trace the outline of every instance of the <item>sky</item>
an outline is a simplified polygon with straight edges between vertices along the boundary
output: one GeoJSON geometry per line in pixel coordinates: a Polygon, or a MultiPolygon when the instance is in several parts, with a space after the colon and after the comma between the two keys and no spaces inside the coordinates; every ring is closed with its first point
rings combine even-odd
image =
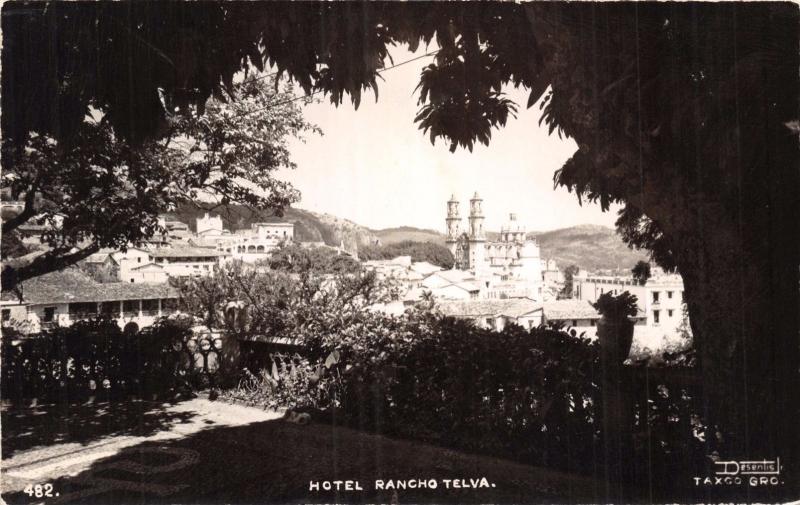
{"type": "MultiPolygon", "coordinates": [[[[418,108],[415,90],[421,69],[433,59],[426,57],[384,72],[379,83],[379,99],[376,103],[371,91],[364,94],[358,111],[347,101],[337,108],[324,97],[321,103],[306,106],[304,112],[306,119],[322,128],[323,136],[307,135],[304,142],[295,139],[289,146],[298,169],[280,171],[277,177],[290,181],[303,195],[296,207],[335,215],[375,229],[406,225],[444,231],[447,201],[453,193],[461,203],[461,216],[468,215],[468,201],[476,190],[482,196],[486,229],[495,230],[508,220],[508,213],[515,212],[528,231],[543,231],[583,224],[613,225],[617,208],[603,214],[598,204],[584,203],[581,208],[575,195],[561,187],[553,188],[553,173],[577,150],[573,140],[548,135],[546,126],[539,126],[540,111],[537,104],[526,110],[527,91],[508,88],[508,96],[520,106],[517,119],[510,118],[506,127],[494,131],[489,146],[477,145],[471,153],[464,148],[450,154],[448,144],[439,139],[434,146],[413,121],[418,108]]],[[[422,47],[414,54],[401,47],[390,51],[395,64],[423,55],[428,49],[422,47]]]]}

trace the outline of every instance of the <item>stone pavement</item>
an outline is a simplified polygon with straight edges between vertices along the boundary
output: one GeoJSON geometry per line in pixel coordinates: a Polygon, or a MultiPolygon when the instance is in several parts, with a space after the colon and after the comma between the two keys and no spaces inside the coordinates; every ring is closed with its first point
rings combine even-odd
{"type": "Polygon", "coordinates": [[[132,415],[125,406],[128,422],[114,423],[125,416],[102,412],[110,406],[91,406],[105,422],[95,423],[99,436],[90,436],[53,421],[67,431],[44,447],[22,442],[25,426],[50,426],[35,419],[49,417],[65,419],[64,413],[32,411],[16,416],[3,412],[2,497],[9,503],[181,503],[396,502],[400,503],[441,502],[503,502],[508,503],[599,502],[599,488],[591,479],[487,457],[468,454],[411,441],[400,440],[316,422],[305,427],[282,420],[279,413],[195,398],[175,405],[142,402],[132,415]],[[40,486],[38,498],[23,492],[28,484],[40,486]]]}

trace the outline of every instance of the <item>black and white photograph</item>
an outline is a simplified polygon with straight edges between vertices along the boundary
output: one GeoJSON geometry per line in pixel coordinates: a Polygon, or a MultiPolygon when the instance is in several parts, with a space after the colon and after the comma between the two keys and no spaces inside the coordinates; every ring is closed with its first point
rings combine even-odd
{"type": "Polygon", "coordinates": [[[800,6],[797,2],[329,1],[6,0],[0,8],[0,166],[1,192],[0,501],[10,504],[501,504],[800,503],[800,6]]]}

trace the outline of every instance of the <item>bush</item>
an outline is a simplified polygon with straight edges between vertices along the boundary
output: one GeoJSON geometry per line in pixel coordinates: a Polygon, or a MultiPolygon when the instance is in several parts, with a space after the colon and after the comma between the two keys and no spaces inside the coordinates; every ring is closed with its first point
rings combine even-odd
{"type": "Polygon", "coordinates": [[[592,407],[599,401],[598,352],[596,343],[549,328],[524,329],[513,325],[500,333],[480,329],[467,322],[446,318],[414,316],[409,320],[375,315],[339,335],[338,341],[329,343],[316,358],[322,364],[327,353],[329,405],[340,409],[337,418],[354,427],[537,464],[587,470],[583,462],[590,462],[599,442],[599,422],[592,407]]]}
{"type": "Polygon", "coordinates": [[[325,377],[322,365],[313,368],[307,360],[299,357],[290,358],[276,354],[272,359],[272,367],[262,369],[256,374],[245,368],[242,373],[242,377],[235,388],[221,391],[220,398],[272,409],[285,408],[295,409],[302,408],[311,408],[316,409],[332,406],[329,395],[330,381],[325,377]]]}
{"type": "Polygon", "coordinates": [[[399,256],[411,256],[412,261],[417,262],[425,261],[438,266],[448,269],[452,267],[455,261],[453,256],[449,249],[442,245],[429,242],[422,242],[406,240],[400,242],[383,245],[373,245],[360,247],[358,253],[360,259],[365,260],[383,260],[392,259],[399,256]]]}

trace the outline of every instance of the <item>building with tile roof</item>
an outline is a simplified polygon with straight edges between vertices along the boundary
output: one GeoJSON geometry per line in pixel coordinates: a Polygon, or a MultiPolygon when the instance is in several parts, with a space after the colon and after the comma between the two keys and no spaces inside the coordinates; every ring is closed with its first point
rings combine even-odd
{"type": "Polygon", "coordinates": [[[63,270],[46,274],[25,281],[19,285],[19,295],[4,292],[0,304],[3,326],[23,322],[29,332],[37,332],[44,328],[70,325],[76,321],[95,317],[99,314],[106,314],[117,320],[121,327],[134,322],[139,328],[150,325],[159,317],[171,314],[176,311],[178,291],[168,284],[127,283],[121,282],[97,283],[75,266],[63,270]]]}
{"type": "Polygon", "coordinates": [[[538,326],[542,323],[542,303],[526,298],[511,299],[493,300],[486,299],[459,301],[441,301],[437,303],[437,307],[446,316],[473,321],[477,326],[501,332],[508,324],[516,324],[525,328],[530,328],[538,326]]]}

